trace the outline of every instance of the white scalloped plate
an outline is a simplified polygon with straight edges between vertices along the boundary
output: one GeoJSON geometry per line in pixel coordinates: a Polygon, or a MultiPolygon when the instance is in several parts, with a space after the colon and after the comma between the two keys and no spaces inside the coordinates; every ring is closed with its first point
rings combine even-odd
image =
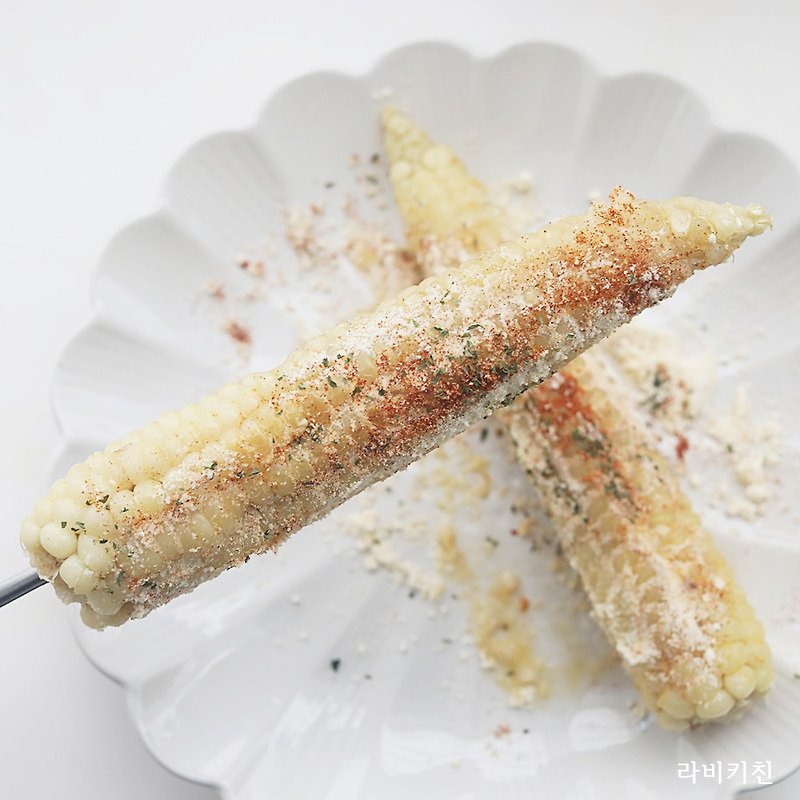
{"type": "MultiPolygon", "coordinates": [[[[472,172],[491,186],[529,169],[550,216],[582,209],[588,192],[622,184],[640,196],[698,195],[722,201],[763,203],[774,213],[775,231],[746,246],[733,264],[693,279],[672,301],[650,314],[651,323],[674,329],[687,349],[715,345],[723,367],[711,403],[725,404],[742,381],[753,386],[755,411],[781,413],[785,440],[777,497],[766,516],[751,524],[732,522],[698,498],[699,509],[726,552],[766,626],[778,669],[777,685],[766,701],[738,723],[676,736],[631,712],[635,695],[617,668],[609,668],[578,690],[559,692],[535,710],[511,709],[470,648],[460,643],[467,622],[460,597],[431,605],[381,573],[366,572],[349,541],[337,539],[335,525],[301,532],[276,556],[258,558],[135,624],[98,634],[76,625],[77,637],[91,660],[126,688],[132,717],[152,752],[170,769],[193,780],[218,785],[226,797],[393,798],[630,797],[655,798],[728,798],[742,785],[741,773],[724,780],[679,778],[678,762],[770,762],[774,781],[800,764],[800,657],[797,576],[800,572],[798,475],[800,427],[796,413],[800,328],[794,304],[800,282],[793,269],[800,242],[800,179],[786,157],[760,138],[716,130],[699,100],[686,88],[657,75],[603,76],[573,52],[545,43],[523,44],[484,61],[446,44],[426,43],[391,52],[364,78],[326,72],[301,78],[277,92],[251,130],[214,135],[193,147],[172,171],[161,211],[124,229],[106,249],[95,284],[95,321],[67,347],[55,380],[55,406],[66,440],[60,468],[164,411],[191,402],[248,368],[272,366],[293,346],[295,319],[268,297],[242,310],[254,331],[249,364],[242,365],[197,293],[210,278],[242,293],[247,280],[234,265],[235,254],[258,246],[280,231],[283,210],[294,202],[335,204],[356,187],[348,157],[381,151],[377,97],[390,96],[433,135],[463,155],[472,172]]],[[[543,559],[504,543],[494,564],[526,564],[528,591],[544,600],[536,629],[557,624],[568,591],[550,575],[543,559]]],[[[514,524],[507,509],[490,505],[463,522],[476,538],[514,524]]],[[[413,493],[414,468],[391,483],[393,495],[382,499],[385,515],[413,493]]],[[[573,619],[589,660],[606,652],[595,631],[573,619]]],[[[340,291],[343,308],[365,288],[343,267],[340,291]]],[[[398,235],[399,223],[391,206],[382,215],[388,230],[398,235]]],[[[312,307],[310,290],[295,284],[298,301],[312,307]]],[[[291,254],[284,247],[275,257],[291,268],[291,254]]]]}

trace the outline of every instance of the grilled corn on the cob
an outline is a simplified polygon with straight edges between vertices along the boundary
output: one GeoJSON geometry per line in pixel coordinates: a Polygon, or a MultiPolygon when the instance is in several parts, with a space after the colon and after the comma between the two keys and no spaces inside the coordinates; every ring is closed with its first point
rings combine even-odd
{"type": "MultiPolygon", "coordinates": [[[[568,560],[580,576],[598,621],[617,651],[649,710],[656,712],[662,724],[674,728],[725,716],[771,684],[770,656],[761,627],[719,551],[691,509],[674,476],[638,428],[622,397],[609,398],[609,380],[596,356],[588,352],[498,413],[515,440],[517,455],[538,488],[568,560]]],[[[510,220],[449,148],[435,144],[419,127],[393,108],[384,110],[383,121],[391,176],[409,242],[428,274],[434,274],[485,247],[493,247],[509,235],[510,220]]]]}
{"type": "Polygon", "coordinates": [[[620,398],[613,397],[596,356],[589,352],[500,413],[516,444],[518,458],[537,484],[567,559],[580,576],[596,618],[621,656],[647,708],[656,713],[664,727],[680,728],[725,716],[741,707],[749,697],[766,692],[772,681],[771,659],[762,627],[719,550],[691,508],[673,473],[647,440],[620,398]]]}
{"type": "Polygon", "coordinates": [[[275,370],[226,387],[197,404],[166,415],[72,468],[39,503],[22,527],[22,540],[40,574],[54,582],[64,600],[81,602],[84,622],[99,628],[141,616],[252,555],[275,548],[298,528],[319,518],[362,489],[400,469],[536,383],[636,313],[670,295],[693,271],[723,261],[747,236],[763,231],[768,220],[761,210],[725,208],[686,199],[641,204],[619,191],[609,206],[596,205],[588,214],[564,219],[407,290],[397,298],[308,342],[275,370]]]}

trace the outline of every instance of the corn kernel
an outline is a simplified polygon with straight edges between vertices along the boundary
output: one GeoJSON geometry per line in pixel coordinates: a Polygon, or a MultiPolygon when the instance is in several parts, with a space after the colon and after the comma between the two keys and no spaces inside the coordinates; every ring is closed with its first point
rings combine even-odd
{"type": "Polygon", "coordinates": [[[91,505],[87,507],[82,511],[80,520],[83,524],[83,530],[87,533],[94,537],[103,537],[113,526],[114,520],[112,514],[102,506],[91,505]]]}
{"type": "Polygon", "coordinates": [[[114,456],[116,462],[122,469],[129,480],[134,486],[141,481],[154,477],[157,473],[147,457],[146,452],[138,441],[134,441],[127,444],[117,451],[114,456]]]}
{"type": "Polygon", "coordinates": [[[60,523],[50,522],[43,526],[40,533],[41,544],[44,549],[53,556],[59,559],[65,559],[77,551],[77,535],[66,526],[64,526],[60,523]]]}
{"type": "Polygon", "coordinates": [[[724,680],[725,689],[736,699],[742,700],[750,696],[754,690],[756,685],[756,672],[752,667],[745,665],[732,674],[727,676],[724,680]]]}
{"type": "Polygon", "coordinates": [[[243,382],[243,386],[247,389],[254,389],[263,400],[269,400],[276,390],[278,382],[276,376],[272,373],[258,373],[247,376],[243,382]]]}
{"type": "Polygon", "coordinates": [[[216,541],[218,538],[216,530],[209,520],[201,513],[196,512],[191,515],[189,519],[196,541],[204,545],[208,545],[216,541]]]}
{"type": "Polygon", "coordinates": [[[678,720],[686,720],[690,719],[695,715],[694,706],[690,703],[673,688],[664,691],[657,700],[657,707],[666,714],[678,720]]]}
{"type": "Polygon", "coordinates": [[[711,720],[720,718],[729,712],[734,706],[734,699],[725,689],[720,689],[708,700],[699,704],[696,711],[697,715],[700,719],[711,720]]]}
{"type": "Polygon", "coordinates": [[[166,494],[161,483],[155,480],[146,480],[138,483],[133,492],[135,505],[142,514],[151,515],[155,515],[160,513],[166,505],[166,494]]]}
{"type": "Polygon", "coordinates": [[[180,559],[182,555],[190,549],[184,545],[178,531],[172,526],[165,525],[155,533],[154,543],[165,560],[169,562],[180,559]]]}
{"type": "Polygon", "coordinates": [[[769,647],[762,640],[753,646],[752,651],[752,656],[750,663],[760,666],[762,664],[769,664],[771,661],[771,653],[769,647]]]}
{"type": "Polygon", "coordinates": [[[204,498],[197,503],[199,514],[213,526],[219,536],[226,537],[233,533],[240,517],[243,509],[230,503],[230,499],[221,494],[215,493],[204,498]]]}
{"type": "Polygon", "coordinates": [[[195,438],[197,448],[201,449],[214,442],[219,436],[223,428],[221,422],[214,413],[210,413],[204,409],[200,407],[197,420],[197,430],[195,438]]]}
{"type": "Polygon", "coordinates": [[[128,572],[131,578],[141,580],[151,578],[161,572],[166,565],[166,559],[158,552],[152,548],[143,548],[134,555],[132,555],[129,563],[128,572]]]}
{"type": "Polygon", "coordinates": [[[294,483],[302,485],[305,482],[313,478],[315,470],[313,466],[305,459],[295,458],[288,465],[294,483]]]}
{"type": "Polygon", "coordinates": [[[123,471],[117,464],[113,462],[105,452],[100,451],[90,455],[86,462],[88,476],[87,481],[91,490],[99,497],[112,493],[119,489],[129,489],[132,485],[123,471]]]}
{"type": "MultiPolygon", "coordinates": [[[[183,553],[192,553],[198,545],[199,541],[194,532],[194,526],[191,520],[177,522],[173,527],[174,535],[180,544],[183,553]]],[[[168,551],[171,548],[167,547],[168,551]]]]}
{"type": "Polygon", "coordinates": [[[253,419],[246,419],[242,424],[238,434],[242,445],[253,450],[266,459],[272,454],[273,448],[272,437],[265,432],[253,419]]]}
{"type": "Polygon", "coordinates": [[[49,494],[37,501],[34,506],[31,518],[36,524],[40,526],[52,520],[53,512],[53,502],[49,494]]]}
{"type": "Polygon", "coordinates": [[[688,720],[676,718],[664,712],[658,712],[657,717],[660,726],[666,730],[677,732],[681,732],[687,730],[691,724],[688,720]]]}
{"type": "Polygon", "coordinates": [[[279,497],[284,497],[291,493],[295,488],[294,482],[291,475],[285,465],[276,464],[263,471],[264,480],[272,486],[275,495],[279,497]]]}
{"type": "Polygon", "coordinates": [[[77,554],[86,567],[101,576],[111,569],[114,562],[112,545],[109,540],[95,537],[88,533],[81,533],[78,538],[77,549],[77,554]]]}
{"type": "Polygon", "coordinates": [[[74,526],[75,522],[78,521],[81,510],[76,502],[70,497],[61,497],[56,500],[53,505],[53,515],[58,522],[66,522],[68,526],[74,526]]]}
{"type": "Polygon", "coordinates": [[[724,670],[728,674],[732,674],[738,671],[747,662],[749,655],[748,649],[742,641],[724,641],[719,648],[719,658],[724,670]]]}
{"type": "Polygon", "coordinates": [[[41,529],[39,525],[31,518],[26,518],[22,524],[20,534],[20,541],[24,548],[31,550],[38,549],[41,547],[40,533],[41,529]]]}
{"type": "Polygon", "coordinates": [[[86,595],[94,589],[98,583],[98,575],[90,569],[86,565],[77,554],[73,554],[63,561],[59,570],[59,574],[66,584],[78,594],[86,595]]]}
{"type": "Polygon", "coordinates": [[[112,496],[109,500],[109,504],[110,512],[118,525],[125,524],[134,514],[136,510],[136,503],[134,493],[129,490],[121,490],[112,496]]]}
{"type": "Polygon", "coordinates": [[[101,583],[99,586],[89,593],[87,599],[90,606],[97,614],[104,616],[109,616],[118,612],[121,608],[124,602],[124,598],[122,592],[118,587],[114,587],[101,583]]]}

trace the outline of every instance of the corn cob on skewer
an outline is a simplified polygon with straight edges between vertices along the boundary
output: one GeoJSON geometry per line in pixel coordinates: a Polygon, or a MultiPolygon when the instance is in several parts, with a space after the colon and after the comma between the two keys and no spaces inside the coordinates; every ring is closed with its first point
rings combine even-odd
{"type": "Polygon", "coordinates": [[[576,354],[644,308],[671,294],[693,271],[721,261],[749,235],[762,231],[768,221],[762,212],[723,209],[680,199],[664,203],[636,203],[620,192],[609,207],[597,205],[589,214],[565,219],[412,288],[374,310],[313,339],[273,371],[253,376],[179,412],[170,413],[76,466],[37,505],[22,527],[22,540],[39,572],[53,581],[64,600],[81,602],[85,622],[98,628],[140,616],[254,554],[273,549],[297,529],[323,515],[366,486],[393,473],[548,376],[576,354]],[[709,247],[708,236],[715,229],[718,242],[709,247]],[[732,225],[734,213],[743,222],[738,230],[732,225]]]}
{"type": "MultiPolygon", "coordinates": [[[[574,360],[554,376],[497,412],[515,440],[517,455],[538,489],[568,559],[579,575],[593,607],[593,613],[621,657],[645,703],[666,727],[679,728],[704,720],[728,716],[751,696],[765,692],[772,680],[770,656],[761,627],[724,560],[687,502],[674,476],[632,420],[634,416],[620,396],[608,397],[611,385],[597,356],[590,352],[574,360]]],[[[434,144],[423,131],[394,109],[385,109],[383,119],[392,180],[409,241],[427,274],[435,274],[480,248],[494,246],[508,236],[510,221],[449,148],[434,144]]]]}

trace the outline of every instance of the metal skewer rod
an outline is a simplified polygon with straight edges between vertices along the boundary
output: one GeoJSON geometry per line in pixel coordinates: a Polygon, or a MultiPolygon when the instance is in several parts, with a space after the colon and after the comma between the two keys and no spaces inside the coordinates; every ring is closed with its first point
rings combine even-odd
{"type": "Polygon", "coordinates": [[[34,570],[30,570],[13,577],[0,581],[0,607],[5,605],[46,583],[34,570]]]}

